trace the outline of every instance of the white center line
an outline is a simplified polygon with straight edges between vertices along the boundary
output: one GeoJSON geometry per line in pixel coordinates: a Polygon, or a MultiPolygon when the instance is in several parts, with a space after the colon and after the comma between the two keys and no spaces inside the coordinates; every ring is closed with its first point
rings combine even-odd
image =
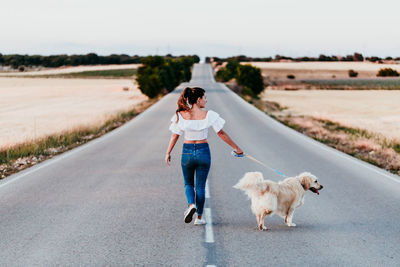
{"type": "Polygon", "coordinates": [[[208,179],[206,182],[205,195],[205,196],[208,200],[210,198],[210,194],[209,190],[208,179]]]}
{"type": "MultiPolygon", "coordinates": [[[[205,227],[205,242],[208,243],[214,243],[214,238],[212,224],[211,208],[206,208],[204,209],[205,215],[206,224],[205,227]]],[[[206,186],[205,191],[206,199],[210,199],[210,193],[208,179],[206,182],[206,186]]]]}
{"type": "Polygon", "coordinates": [[[212,226],[211,211],[211,209],[209,208],[205,208],[205,217],[206,221],[205,232],[205,242],[208,243],[214,243],[214,238],[212,226]]]}

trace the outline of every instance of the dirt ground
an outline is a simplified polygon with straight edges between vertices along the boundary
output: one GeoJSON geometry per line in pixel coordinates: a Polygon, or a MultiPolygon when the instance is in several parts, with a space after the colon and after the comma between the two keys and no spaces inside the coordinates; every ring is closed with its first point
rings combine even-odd
{"type": "Polygon", "coordinates": [[[382,64],[367,62],[248,62],[244,62],[241,64],[249,64],[261,68],[263,76],[272,80],[276,80],[287,79],[287,74],[295,74],[296,80],[303,79],[316,79],[345,78],[349,78],[348,72],[351,68],[358,73],[357,78],[375,78],[378,71],[382,68],[391,68],[400,72],[400,64],[382,64]]]}
{"type": "Polygon", "coordinates": [[[385,137],[400,140],[400,91],[396,90],[374,90],[352,91],[322,90],[303,90],[293,91],[271,90],[266,90],[261,94],[262,99],[276,102],[289,109],[283,112],[290,113],[294,116],[301,115],[307,115],[319,118],[331,120],[350,127],[364,129],[384,135],[385,137]]]}
{"type": "Polygon", "coordinates": [[[119,79],[115,80],[105,79],[70,79],[20,78],[10,78],[0,77],[0,147],[7,146],[81,126],[98,124],[105,121],[108,117],[118,112],[130,109],[147,99],[130,79],[119,79]]]}

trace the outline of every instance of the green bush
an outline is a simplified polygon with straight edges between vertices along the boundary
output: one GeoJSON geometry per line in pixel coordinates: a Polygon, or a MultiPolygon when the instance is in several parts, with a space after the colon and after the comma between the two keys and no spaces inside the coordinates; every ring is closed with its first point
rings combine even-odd
{"type": "Polygon", "coordinates": [[[400,76],[400,74],[395,70],[391,68],[382,68],[384,69],[380,69],[377,74],[378,77],[396,77],[400,76]]]}
{"type": "Polygon", "coordinates": [[[217,80],[224,82],[226,82],[232,79],[237,77],[238,71],[238,67],[239,69],[240,65],[238,61],[233,59],[234,60],[230,59],[227,64],[226,67],[221,68],[217,71],[216,76],[217,80]]]}
{"type": "Polygon", "coordinates": [[[224,68],[221,68],[217,71],[216,76],[217,80],[219,81],[226,82],[232,79],[233,78],[230,73],[227,69],[223,67],[224,68]]]}
{"type": "Polygon", "coordinates": [[[216,75],[217,80],[224,82],[226,82],[232,79],[237,77],[238,71],[238,69],[240,65],[238,61],[233,59],[234,60],[230,59],[227,64],[225,68],[220,68],[216,75]]]}
{"type": "Polygon", "coordinates": [[[348,72],[349,77],[354,78],[352,77],[357,77],[358,76],[358,72],[354,71],[355,70],[350,69],[348,72]]]}
{"type": "Polygon", "coordinates": [[[235,60],[229,60],[226,66],[226,68],[229,72],[232,77],[232,78],[237,76],[238,74],[238,69],[240,66],[240,65],[239,61],[235,60]]]}
{"type": "Polygon", "coordinates": [[[241,93],[247,95],[253,96],[257,96],[261,92],[263,91],[264,87],[263,78],[261,74],[261,69],[252,66],[248,64],[246,65],[241,65],[238,61],[234,60],[230,60],[225,68],[220,68],[218,72],[216,73],[216,77],[218,81],[226,82],[234,78],[236,79],[238,85],[242,88],[241,93]]]}
{"type": "Polygon", "coordinates": [[[182,82],[191,80],[191,68],[193,64],[199,62],[199,56],[187,56],[176,58],[156,56],[148,56],[142,60],[143,65],[138,68],[136,79],[139,85],[139,89],[150,98],[153,98],[161,94],[164,94],[173,90],[182,82]]]}
{"type": "Polygon", "coordinates": [[[289,79],[295,79],[295,75],[291,74],[288,74],[287,77],[289,79]]]}
{"type": "Polygon", "coordinates": [[[263,78],[261,74],[261,69],[250,65],[240,65],[238,69],[237,81],[239,85],[241,85],[250,89],[251,89],[252,95],[253,96],[258,96],[258,94],[262,92],[264,88],[263,78]]]}

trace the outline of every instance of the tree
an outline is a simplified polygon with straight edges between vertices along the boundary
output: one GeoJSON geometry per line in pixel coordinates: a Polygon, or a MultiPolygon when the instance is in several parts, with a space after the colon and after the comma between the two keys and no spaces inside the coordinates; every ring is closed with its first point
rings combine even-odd
{"type": "Polygon", "coordinates": [[[224,68],[221,68],[217,71],[216,76],[217,80],[224,82],[226,82],[232,79],[233,78],[227,68],[223,67],[224,68]]]}
{"type": "Polygon", "coordinates": [[[93,53],[90,53],[86,55],[86,60],[87,64],[92,65],[100,64],[99,63],[99,58],[97,54],[93,53]]]}
{"type": "Polygon", "coordinates": [[[400,76],[400,74],[395,70],[391,68],[383,68],[379,70],[377,74],[378,77],[396,77],[400,76]]]}
{"type": "Polygon", "coordinates": [[[182,82],[190,80],[191,76],[191,68],[193,64],[199,61],[199,56],[182,56],[178,58],[173,58],[169,56],[165,58],[160,56],[149,56],[141,60],[143,64],[138,70],[136,79],[143,94],[147,95],[148,97],[153,98],[157,96],[171,91],[182,82]]]}
{"type": "Polygon", "coordinates": [[[353,58],[354,61],[364,61],[364,56],[363,58],[362,54],[358,53],[354,53],[353,58]]]}
{"type": "Polygon", "coordinates": [[[355,70],[350,69],[348,72],[349,77],[354,78],[358,76],[358,72],[354,71],[355,70]]]}
{"type": "Polygon", "coordinates": [[[240,65],[239,61],[235,60],[229,60],[226,66],[226,68],[231,78],[236,77],[238,73],[238,69],[240,65]]]}
{"type": "Polygon", "coordinates": [[[256,96],[264,90],[263,78],[261,74],[261,69],[254,67],[250,65],[240,65],[239,69],[238,67],[238,71],[237,80],[238,84],[244,86],[246,91],[249,91],[247,89],[249,89],[253,96],[256,96]]]}

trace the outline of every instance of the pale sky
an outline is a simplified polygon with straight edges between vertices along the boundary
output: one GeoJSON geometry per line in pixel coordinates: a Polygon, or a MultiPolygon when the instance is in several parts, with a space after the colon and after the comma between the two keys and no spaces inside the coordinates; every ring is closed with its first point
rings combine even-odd
{"type": "Polygon", "coordinates": [[[105,0],[1,0],[0,33],[0,53],[5,54],[84,54],[92,52],[102,55],[126,53],[132,55],[196,54],[200,56],[218,56],[223,57],[243,54],[248,56],[269,57],[278,54],[290,56],[346,55],[360,52],[365,56],[400,57],[400,0],[248,0],[244,1],[228,0],[105,0]]]}

